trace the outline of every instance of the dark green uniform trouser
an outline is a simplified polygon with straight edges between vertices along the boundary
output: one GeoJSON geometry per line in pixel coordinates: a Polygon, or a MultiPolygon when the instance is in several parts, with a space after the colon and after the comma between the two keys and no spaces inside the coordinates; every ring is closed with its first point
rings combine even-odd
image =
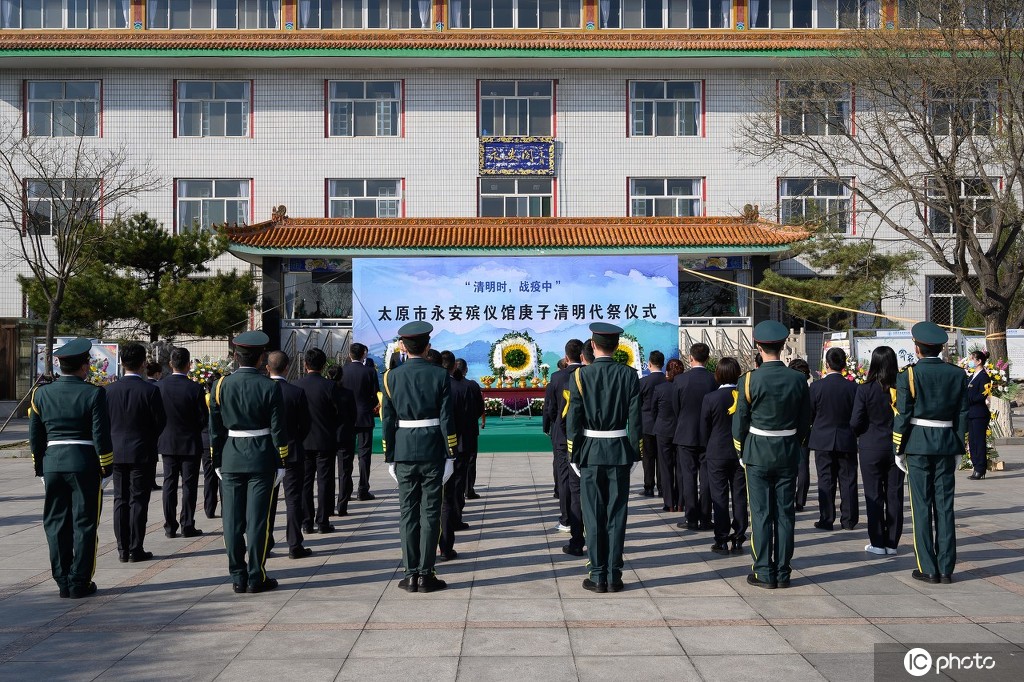
{"type": "Polygon", "coordinates": [[[906,458],[909,472],[910,500],[913,523],[914,547],[919,571],[929,575],[952,575],[956,561],[955,517],[953,509],[956,467],[960,459],[959,455],[930,455],[908,454],[906,458]]]}
{"type": "Polygon", "coordinates": [[[265,567],[270,528],[270,518],[273,488],[276,472],[264,473],[223,473],[222,488],[224,542],[227,551],[230,574],[235,585],[256,586],[266,580],[265,567]],[[247,549],[246,540],[248,540],[248,563],[246,557],[247,549]]]}
{"type": "Polygon", "coordinates": [[[751,522],[750,546],[753,559],[752,571],[757,579],[768,582],[791,580],[791,561],[794,549],[794,536],[795,514],[794,500],[798,468],[796,464],[790,467],[767,467],[748,464],[745,469],[748,500],[751,522]]]}
{"type": "Polygon", "coordinates": [[[614,582],[622,579],[624,539],[627,517],[630,465],[591,465],[581,467],[581,508],[588,554],[589,578],[596,583],[614,582]]]}
{"type": "Polygon", "coordinates": [[[444,463],[408,462],[397,462],[395,468],[399,492],[401,545],[406,576],[433,576],[440,531],[440,520],[443,486],[444,463]]]}
{"type": "Polygon", "coordinates": [[[44,473],[45,492],[44,497],[43,522],[49,548],[52,576],[60,588],[83,588],[89,585],[95,572],[98,544],[97,529],[102,503],[101,475],[98,469],[90,472],[44,473]]]}

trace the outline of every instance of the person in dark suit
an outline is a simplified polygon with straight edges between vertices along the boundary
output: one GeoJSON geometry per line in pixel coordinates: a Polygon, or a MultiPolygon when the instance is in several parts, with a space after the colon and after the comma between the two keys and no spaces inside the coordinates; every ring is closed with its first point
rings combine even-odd
{"type": "Polygon", "coordinates": [[[853,530],[859,521],[859,501],[857,487],[857,447],[856,438],[850,426],[854,400],[857,392],[856,384],[845,377],[842,372],[846,368],[847,356],[842,348],[830,348],[825,356],[826,369],[825,376],[810,386],[812,428],[807,446],[814,451],[818,478],[819,520],[813,525],[820,530],[832,531],[836,517],[835,498],[838,487],[841,500],[840,515],[841,527],[845,530],[853,530]]]}
{"type": "Polygon", "coordinates": [[[877,346],[872,353],[866,383],[858,386],[851,417],[851,428],[858,437],[858,447],[866,508],[869,542],[864,551],[878,555],[896,555],[903,527],[904,473],[897,468],[891,443],[898,364],[895,352],[889,346],[877,346]]]}
{"type": "Polygon", "coordinates": [[[987,470],[987,435],[991,415],[988,405],[988,397],[991,392],[991,378],[984,368],[989,356],[986,351],[976,350],[967,355],[971,371],[968,383],[968,441],[973,471],[967,480],[980,480],[985,477],[987,470]]]}
{"type": "MultiPolygon", "coordinates": [[[[159,362],[147,362],[145,368],[146,380],[152,383],[157,383],[163,378],[163,369],[159,362]]],[[[158,466],[158,462],[154,460],[152,466],[152,478],[151,489],[154,491],[162,489],[161,485],[157,482],[156,477],[158,466]]]]}
{"type": "Polygon", "coordinates": [[[564,349],[567,365],[565,369],[556,371],[551,377],[549,384],[546,388],[544,409],[547,414],[545,421],[552,444],[554,461],[557,468],[559,483],[559,502],[563,516],[555,530],[562,532],[567,528],[570,535],[569,543],[562,548],[562,552],[575,556],[584,556],[585,552],[584,547],[585,543],[581,501],[580,478],[571,470],[565,427],[565,409],[568,384],[574,373],[582,367],[581,358],[584,343],[578,339],[571,339],[565,344],[564,349]]]}
{"type": "Polygon", "coordinates": [[[732,441],[732,420],[737,398],[736,384],[740,375],[740,365],[734,357],[723,357],[717,364],[715,378],[720,388],[705,395],[702,402],[700,426],[700,439],[705,451],[714,522],[714,542],[710,550],[719,555],[742,554],[748,523],[745,475],[732,441]],[[732,520],[730,525],[729,503],[732,499],[732,520]]]}
{"type": "Polygon", "coordinates": [[[714,376],[706,368],[710,353],[709,347],[701,342],[690,347],[690,369],[673,382],[675,389],[674,396],[677,419],[673,442],[676,447],[677,463],[677,472],[684,508],[684,518],[676,526],[693,531],[711,529],[711,502],[705,457],[700,441],[700,423],[701,407],[704,396],[718,388],[714,376]]]}
{"type": "MultiPolygon", "coordinates": [[[[290,559],[301,559],[312,555],[312,550],[303,546],[304,538],[302,532],[303,513],[302,492],[305,479],[305,458],[301,447],[310,427],[310,417],[305,391],[287,382],[286,375],[290,360],[287,354],[280,351],[273,351],[267,355],[266,372],[277,384],[281,391],[288,438],[288,455],[284,460],[285,473],[282,481],[286,510],[286,539],[289,550],[288,555],[290,559]]],[[[280,486],[275,486],[272,495],[268,551],[274,547],[273,521],[276,517],[280,486]]]]}
{"type": "Polygon", "coordinates": [[[467,436],[475,441],[477,430],[477,420],[482,410],[482,400],[477,405],[471,394],[469,384],[456,360],[454,354],[449,351],[442,351],[442,365],[449,373],[451,385],[450,390],[452,414],[455,420],[457,440],[453,450],[455,457],[453,474],[443,489],[440,525],[439,550],[440,561],[448,561],[458,557],[458,553],[454,548],[456,530],[467,530],[470,526],[462,520],[462,509],[464,505],[465,476],[468,453],[470,449],[475,450],[475,442],[467,443],[467,436]],[[463,449],[462,445],[469,445],[468,449],[463,449]]]}
{"type": "Polygon", "coordinates": [[[310,428],[303,445],[306,460],[303,493],[303,532],[311,535],[315,523],[318,533],[331,533],[336,529],[330,523],[330,517],[335,508],[335,467],[338,445],[337,429],[345,417],[345,403],[340,386],[322,375],[326,362],[326,354],[317,347],[305,352],[306,375],[294,383],[306,393],[310,416],[310,428]],[[316,482],[317,493],[314,501],[314,482],[316,482]]]}
{"type": "MultiPolygon", "coordinates": [[[[810,448],[803,446],[799,464],[795,496],[795,509],[797,512],[801,511],[805,508],[809,491],[810,483],[810,476],[809,472],[810,462],[810,448]]],[[[799,371],[806,376],[809,386],[811,382],[811,377],[810,368],[806,360],[802,358],[794,358],[788,365],[789,368],[799,371]]]]}
{"type": "MultiPolygon", "coordinates": [[[[456,372],[462,376],[460,383],[467,394],[465,408],[458,425],[458,434],[457,455],[461,455],[465,460],[465,474],[467,478],[475,468],[479,445],[479,433],[484,427],[486,417],[484,400],[480,386],[477,382],[467,377],[468,365],[464,359],[458,357],[455,364],[456,372]]],[[[460,530],[468,530],[468,525],[463,522],[461,514],[465,506],[467,497],[466,491],[473,487],[467,482],[462,488],[459,499],[460,521],[460,530]]],[[[453,373],[453,387],[455,382],[453,373]]]]}
{"type": "Polygon", "coordinates": [[[650,353],[648,363],[651,372],[640,380],[642,408],[644,451],[644,455],[642,463],[644,475],[643,490],[643,495],[652,498],[655,494],[655,485],[660,490],[662,485],[657,476],[657,440],[654,431],[654,421],[652,409],[655,388],[666,381],[663,369],[665,360],[664,355],[661,351],[655,350],[650,353]]]}
{"type": "MultiPolygon", "coordinates": [[[[475,491],[475,486],[477,471],[478,445],[479,431],[485,429],[486,419],[486,412],[483,394],[479,384],[467,376],[466,380],[469,385],[469,390],[474,393],[474,400],[479,400],[481,411],[478,417],[480,423],[467,458],[465,484],[465,491],[461,503],[464,508],[467,499],[477,499],[481,496],[475,491]]],[[[464,375],[468,374],[468,365],[464,359],[456,359],[464,375]]]]}
{"type": "MultiPolygon", "coordinates": [[[[217,508],[221,495],[220,479],[216,474],[213,466],[210,442],[209,425],[208,420],[201,434],[202,442],[203,501],[205,517],[211,520],[217,516],[217,508]]],[[[205,404],[209,410],[210,397],[213,385],[220,377],[219,373],[202,384],[205,394],[205,404]]]]}
{"type": "Polygon", "coordinates": [[[180,526],[177,516],[179,477],[181,482],[182,498],[180,525],[182,536],[187,538],[202,535],[202,531],[196,528],[195,515],[198,495],[199,473],[202,455],[202,430],[209,424],[205,390],[186,375],[191,362],[189,350],[181,347],[172,349],[170,356],[171,375],[157,383],[167,419],[167,425],[161,433],[157,446],[163,461],[163,507],[165,536],[174,538],[180,526]]]}
{"type": "Polygon", "coordinates": [[[408,358],[408,354],[405,348],[404,341],[399,339],[396,350],[392,352],[387,365],[387,369],[393,369],[405,363],[408,358]]]}
{"type": "Polygon", "coordinates": [[[675,380],[684,373],[685,368],[681,360],[673,358],[666,364],[666,381],[656,387],[652,399],[652,418],[654,422],[654,430],[658,451],[659,476],[663,501],[663,512],[677,512],[682,510],[682,496],[677,473],[677,459],[674,445],[672,441],[676,428],[677,416],[675,405],[675,380]]]}
{"type": "Polygon", "coordinates": [[[372,437],[375,419],[375,413],[379,407],[378,394],[380,390],[378,376],[374,367],[364,364],[368,348],[362,343],[353,343],[350,347],[350,360],[342,369],[341,386],[350,393],[355,405],[354,423],[353,427],[355,451],[346,448],[347,440],[339,451],[339,463],[344,462],[342,474],[345,480],[340,480],[340,494],[338,500],[338,515],[347,515],[347,505],[352,493],[353,484],[352,477],[354,458],[358,456],[359,479],[357,492],[359,501],[368,501],[376,498],[370,492],[369,477],[372,447],[372,437]]]}
{"type": "Polygon", "coordinates": [[[158,453],[158,439],[167,421],[160,392],[155,384],[147,382],[141,375],[146,361],[146,349],[138,343],[129,343],[121,349],[121,361],[125,371],[123,378],[106,387],[114,456],[113,484],[114,488],[114,530],[121,562],[138,562],[150,560],[153,555],[144,549],[144,544],[151,491],[151,470],[158,453]]]}
{"type": "Polygon", "coordinates": [[[339,485],[338,489],[337,506],[334,512],[339,516],[348,516],[348,504],[351,499],[354,488],[352,478],[356,448],[356,433],[354,428],[356,416],[355,398],[352,391],[344,386],[342,382],[342,368],[339,364],[327,369],[323,375],[338,386],[343,403],[342,418],[337,425],[337,473],[339,485]]]}

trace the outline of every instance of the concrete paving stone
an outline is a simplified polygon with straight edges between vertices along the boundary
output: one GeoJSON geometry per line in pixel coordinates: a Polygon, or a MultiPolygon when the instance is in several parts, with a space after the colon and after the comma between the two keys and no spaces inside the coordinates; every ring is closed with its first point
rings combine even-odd
{"type": "MultiPolygon", "coordinates": [[[[590,592],[586,592],[591,598],[569,599],[563,600],[563,609],[567,623],[571,626],[573,621],[588,621],[592,620],[611,621],[643,621],[658,624],[664,624],[664,618],[654,600],[644,597],[623,597],[619,599],[609,599],[613,594],[596,595],[590,592]]],[[[626,594],[620,593],[616,597],[626,594]]]]}
{"type": "Polygon", "coordinates": [[[901,595],[907,593],[907,585],[897,579],[884,575],[876,575],[868,577],[860,577],[844,579],[840,578],[831,578],[821,581],[811,576],[809,579],[828,593],[838,597],[845,595],[901,595]]]}
{"type": "MultiPolygon", "coordinates": [[[[474,579],[472,585],[472,597],[487,599],[558,599],[558,587],[555,581],[550,579],[550,573],[548,579],[535,579],[529,575],[495,577],[489,570],[485,577],[474,579]]],[[[442,576],[446,581],[448,577],[442,576]]]]}
{"type": "Polygon", "coordinates": [[[459,664],[457,680],[469,682],[478,682],[483,679],[492,682],[521,682],[525,679],[534,682],[561,682],[578,679],[572,656],[548,657],[515,657],[463,657],[459,664]]]}
{"type": "Polygon", "coordinates": [[[0,665],[0,682],[25,682],[29,680],[46,680],[46,682],[88,682],[97,678],[113,664],[109,661],[85,661],[77,662],[63,661],[59,662],[8,662],[0,665]]]}
{"type": "Polygon", "coordinates": [[[424,623],[451,624],[462,627],[466,620],[469,604],[468,591],[465,599],[447,599],[443,600],[419,599],[433,595],[405,594],[409,599],[393,600],[376,604],[369,618],[370,624],[391,623],[401,624],[414,623],[424,623]]]}
{"type": "Polygon", "coordinates": [[[817,625],[776,626],[776,631],[789,642],[796,651],[802,654],[862,654],[872,652],[875,643],[896,643],[891,637],[874,625],[849,625],[835,624],[824,627],[817,625]]]}
{"type": "Polygon", "coordinates": [[[467,624],[471,627],[473,623],[486,622],[532,622],[539,621],[550,622],[555,621],[560,622],[565,619],[564,612],[561,601],[556,599],[482,599],[472,598],[469,602],[469,608],[467,618],[467,624]]]}
{"type": "Polygon", "coordinates": [[[689,659],[684,656],[639,656],[621,655],[613,658],[605,656],[595,657],[576,656],[575,663],[580,682],[621,682],[625,680],[642,680],[646,682],[698,682],[701,678],[689,659]]]}
{"type": "Polygon", "coordinates": [[[671,629],[686,653],[691,657],[698,656],[746,654],[793,654],[796,650],[771,626],[736,625],[730,626],[674,627],[671,629]]]}
{"type": "Polygon", "coordinates": [[[666,620],[709,620],[755,619],[759,618],[758,614],[742,597],[735,596],[731,597],[663,597],[653,600],[662,615],[666,620]]]}
{"type": "Polygon", "coordinates": [[[568,633],[565,628],[479,628],[467,627],[463,640],[461,656],[465,657],[470,656],[494,657],[513,656],[568,656],[572,654],[568,633]]]}
{"type": "Polygon", "coordinates": [[[379,602],[375,599],[361,600],[328,600],[324,599],[317,601],[290,601],[284,604],[269,621],[271,625],[288,624],[315,623],[336,623],[361,624],[365,623],[379,602]]]}
{"type": "Polygon", "coordinates": [[[214,680],[227,665],[228,659],[221,661],[210,660],[202,661],[178,661],[125,659],[115,663],[96,679],[104,681],[145,680],[159,680],[163,682],[208,682],[214,680]]]}
{"type": "Polygon", "coordinates": [[[705,656],[691,657],[694,666],[705,682],[730,682],[755,681],[769,679],[791,682],[819,682],[825,678],[811,666],[809,662],[801,656],[796,654],[763,655],[705,656]]]}
{"type": "MultiPolygon", "coordinates": [[[[803,655],[807,662],[825,679],[836,682],[844,682],[850,680],[870,680],[874,678],[874,657],[870,654],[813,653],[803,655]]],[[[881,682],[885,678],[880,678],[877,682],[881,682]]],[[[932,679],[931,675],[928,679],[932,679]]]]}
{"type": "Polygon", "coordinates": [[[971,617],[981,617],[1020,616],[1024,615],[1024,600],[1018,598],[1010,598],[1008,594],[990,593],[969,594],[959,593],[940,595],[934,597],[954,611],[963,615],[971,617]]]}
{"type": "Polygon", "coordinates": [[[251,625],[268,623],[282,608],[283,603],[276,600],[262,600],[263,594],[259,595],[235,595],[239,598],[236,603],[227,604],[218,602],[201,602],[194,604],[171,624],[176,627],[201,626],[219,626],[240,624],[251,625]]]}
{"type": "Polygon", "coordinates": [[[297,682],[329,682],[337,678],[345,659],[327,659],[310,657],[302,660],[232,660],[215,679],[219,682],[250,682],[256,679],[285,679],[297,682]]]}
{"type": "Polygon", "coordinates": [[[82,603],[72,600],[60,599],[56,585],[51,582],[47,585],[47,593],[43,595],[21,595],[17,598],[4,601],[2,608],[3,613],[0,617],[0,625],[16,625],[20,627],[28,627],[44,625],[73,610],[82,603]]]}
{"type": "Polygon", "coordinates": [[[113,632],[98,630],[90,632],[56,632],[38,644],[14,657],[15,661],[42,661],[119,660],[141,645],[152,636],[153,632],[113,632]]]}
{"type": "Polygon", "coordinates": [[[778,590],[770,591],[754,587],[762,594],[743,597],[761,615],[766,618],[788,618],[857,617],[856,613],[836,598],[829,596],[820,597],[790,596],[787,590],[778,590]]]}
{"type": "Polygon", "coordinates": [[[236,660],[304,659],[311,658],[315,659],[319,658],[343,660],[347,656],[359,635],[360,630],[316,630],[314,625],[299,631],[287,631],[269,630],[257,633],[238,655],[236,660]]]}
{"type": "Polygon", "coordinates": [[[673,632],[667,627],[617,627],[573,628],[570,623],[569,632],[573,653],[578,656],[606,656],[628,651],[631,655],[679,655],[683,653],[682,647],[673,632]]]}
{"type": "Polygon", "coordinates": [[[30,568],[7,568],[0,571],[0,587],[6,587],[15,585],[23,581],[30,579],[43,573],[46,573],[46,580],[49,581],[49,571],[43,571],[30,568]]]}
{"type": "Polygon", "coordinates": [[[1024,623],[980,623],[983,627],[1001,637],[1008,642],[1014,643],[1020,646],[1024,646],[1024,623]]]}
{"type": "Polygon", "coordinates": [[[940,625],[918,624],[882,624],[878,627],[899,643],[906,644],[939,643],[998,643],[1004,641],[1000,636],[980,625],[974,624],[944,624],[940,625]]]}
{"type": "Polygon", "coordinates": [[[126,660],[136,659],[143,660],[151,659],[172,660],[208,660],[215,661],[233,658],[252,640],[256,633],[252,631],[201,630],[197,628],[189,631],[164,630],[155,634],[126,656],[126,660]]]}
{"type": "Polygon", "coordinates": [[[925,595],[844,595],[836,597],[842,602],[862,616],[869,618],[902,617],[944,617],[957,616],[956,612],[942,605],[938,600],[925,595]]]}
{"type": "Polygon", "coordinates": [[[352,658],[407,657],[413,658],[445,656],[456,656],[460,654],[463,635],[463,628],[433,628],[429,629],[385,630],[363,630],[348,656],[352,658]]]}

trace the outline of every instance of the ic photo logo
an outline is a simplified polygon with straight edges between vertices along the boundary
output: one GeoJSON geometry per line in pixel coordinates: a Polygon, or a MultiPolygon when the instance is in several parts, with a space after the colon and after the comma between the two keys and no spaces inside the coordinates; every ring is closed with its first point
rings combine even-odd
{"type": "Polygon", "coordinates": [[[908,651],[904,658],[904,666],[907,672],[912,676],[919,677],[928,673],[931,669],[933,660],[931,654],[926,650],[922,648],[915,648],[908,651]]]}
{"type": "Polygon", "coordinates": [[[991,670],[995,668],[995,659],[991,656],[986,656],[979,653],[960,656],[951,653],[941,655],[934,659],[926,649],[918,647],[908,651],[904,657],[904,667],[907,673],[915,677],[921,677],[932,671],[934,662],[934,672],[939,675],[942,671],[955,670],[991,670]]]}

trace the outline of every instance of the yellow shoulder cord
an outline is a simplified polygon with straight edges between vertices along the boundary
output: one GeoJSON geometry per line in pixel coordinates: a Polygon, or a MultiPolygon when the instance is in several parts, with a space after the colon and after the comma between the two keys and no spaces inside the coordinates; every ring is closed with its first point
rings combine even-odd
{"type": "Polygon", "coordinates": [[[750,386],[750,374],[748,373],[746,378],[745,385],[745,396],[749,406],[753,402],[751,401],[750,386]]]}
{"type": "Polygon", "coordinates": [[[383,378],[384,387],[387,394],[389,398],[392,398],[392,394],[388,382],[388,376],[391,370],[384,373],[383,378]]]}
{"type": "Polygon", "coordinates": [[[914,379],[913,366],[908,366],[907,370],[908,374],[909,391],[912,398],[916,398],[916,394],[915,390],[914,379]]]}
{"type": "Polygon", "coordinates": [[[218,380],[215,392],[216,405],[222,406],[221,393],[224,379],[223,377],[218,380]]]}

